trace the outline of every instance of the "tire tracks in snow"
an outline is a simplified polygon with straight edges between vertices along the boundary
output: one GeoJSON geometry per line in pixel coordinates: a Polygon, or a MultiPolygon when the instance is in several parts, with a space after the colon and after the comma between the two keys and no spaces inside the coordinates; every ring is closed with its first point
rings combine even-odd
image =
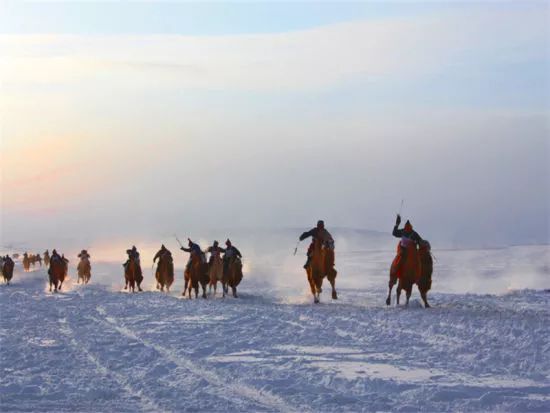
{"type": "Polygon", "coordinates": [[[116,383],[128,394],[133,398],[139,400],[142,411],[151,412],[165,412],[167,411],[154,402],[154,401],[143,394],[141,390],[137,390],[129,384],[127,377],[104,366],[100,362],[91,352],[87,350],[85,346],[80,345],[72,329],[67,322],[66,318],[59,318],[60,327],[59,331],[68,338],[70,346],[79,354],[83,354],[95,367],[100,374],[106,377],[113,378],[116,383]]]}
{"type": "Polygon", "coordinates": [[[290,405],[282,398],[266,390],[260,390],[253,386],[237,381],[232,381],[211,370],[201,369],[197,369],[195,362],[162,346],[149,341],[138,336],[135,332],[119,323],[115,318],[108,316],[106,311],[103,307],[99,306],[95,309],[103,318],[103,320],[93,318],[95,321],[109,326],[127,338],[138,341],[145,346],[154,350],[163,357],[177,366],[188,371],[204,380],[214,387],[224,390],[220,394],[238,395],[248,400],[265,407],[271,411],[292,412],[305,412],[310,411],[306,408],[300,407],[299,409],[290,405]]]}

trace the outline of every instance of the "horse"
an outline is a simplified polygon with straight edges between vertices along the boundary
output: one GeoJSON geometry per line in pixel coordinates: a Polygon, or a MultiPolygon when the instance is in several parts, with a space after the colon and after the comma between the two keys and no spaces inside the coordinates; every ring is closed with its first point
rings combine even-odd
{"type": "Polygon", "coordinates": [[[335,258],[334,249],[326,245],[321,240],[313,238],[313,250],[310,262],[306,269],[306,272],[311,291],[314,297],[314,303],[320,303],[320,294],[322,290],[323,277],[327,277],[332,287],[332,299],[337,300],[337,292],[335,288],[335,280],[337,275],[337,271],[334,267],[335,263],[335,258]]]}
{"type": "Polygon", "coordinates": [[[140,293],[142,290],[140,285],[143,280],[142,272],[139,261],[133,254],[129,258],[128,263],[125,267],[125,280],[126,284],[124,290],[129,289],[134,293],[136,285],[140,293]]]}
{"type": "MultiPolygon", "coordinates": [[[[224,279],[223,263],[221,257],[218,255],[213,256],[209,265],[209,270],[208,268],[209,276],[209,293],[214,289],[214,296],[216,293],[217,285],[218,281],[222,283],[223,288],[223,277],[224,279]]],[[[225,296],[225,289],[224,294],[225,296]]]]}
{"type": "Polygon", "coordinates": [[[232,293],[233,297],[237,298],[237,287],[241,282],[243,277],[242,268],[242,260],[238,257],[234,257],[229,259],[230,260],[227,265],[227,270],[224,272],[222,284],[223,290],[223,298],[228,292],[228,287],[232,287],[232,293]]]}
{"type": "Polygon", "coordinates": [[[31,262],[29,257],[27,253],[24,253],[23,256],[23,265],[25,273],[30,271],[30,266],[31,262]]]}
{"type": "Polygon", "coordinates": [[[34,256],[36,261],[39,263],[40,267],[42,267],[42,259],[40,254],[37,254],[34,256]]]}
{"type": "Polygon", "coordinates": [[[50,256],[48,251],[47,250],[44,254],[43,258],[44,264],[47,268],[48,267],[50,263],[50,256]]]}
{"type": "Polygon", "coordinates": [[[0,271],[4,280],[5,283],[9,285],[10,282],[13,276],[14,265],[14,261],[10,258],[8,256],[5,258],[1,258],[0,256],[0,271]]]}
{"type": "Polygon", "coordinates": [[[81,279],[83,284],[88,284],[89,281],[91,277],[91,265],[89,259],[87,255],[82,255],[80,261],[77,266],[78,279],[77,282],[79,284],[81,279]]]}
{"type": "Polygon", "coordinates": [[[181,296],[185,296],[187,290],[191,300],[192,296],[192,289],[195,289],[195,298],[198,298],[199,283],[200,283],[203,291],[202,298],[207,298],[206,293],[206,287],[209,281],[207,264],[203,262],[202,257],[195,253],[192,253],[190,258],[191,262],[184,272],[184,281],[185,279],[184,290],[181,296]]]}
{"type": "Polygon", "coordinates": [[[157,282],[157,289],[164,291],[165,286],[168,293],[170,287],[174,281],[174,267],[172,257],[168,253],[164,253],[159,257],[159,261],[157,265],[157,269],[155,275],[157,282]]]}
{"type": "Polygon", "coordinates": [[[49,276],[49,280],[50,292],[52,291],[52,285],[54,288],[54,292],[56,292],[62,288],[62,285],[66,277],[68,269],[67,262],[61,257],[56,257],[50,261],[50,267],[48,271],[49,276]]]}
{"type": "MultiPolygon", "coordinates": [[[[387,306],[391,304],[391,293],[393,286],[397,283],[396,295],[397,305],[399,305],[401,290],[405,290],[406,294],[406,306],[408,306],[412,290],[413,285],[419,282],[422,272],[420,255],[415,241],[405,238],[398,243],[397,254],[392,263],[390,270],[389,290],[386,302],[387,306]]],[[[431,281],[431,273],[430,278],[431,281]]]]}
{"type": "Polygon", "coordinates": [[[427,298],[427,293],[431,288],[432,283],[433,263],[433,258],[431,254],[431,244],[425,240],[420,243],[419,252],[421,268],[421,274],[417,284],[420,294],[426,308],[430,308],[427,298]]]}

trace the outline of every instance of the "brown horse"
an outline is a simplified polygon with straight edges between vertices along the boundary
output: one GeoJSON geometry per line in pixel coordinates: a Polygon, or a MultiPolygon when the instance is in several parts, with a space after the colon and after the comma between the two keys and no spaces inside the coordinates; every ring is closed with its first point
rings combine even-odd
{"type": "Polygon", "coordinates": [[[62,288],[62,285],[66,277],[68,269],[67,263],[62,257],[56,257],[50,261],[50,267],[48,271],[49,276],[49,280],[50,292],[52,291],[52,285],[54,288],[54,292],[56,292],[62,288]]]}
{"type": "Polygon", "coordinates": [[[401,290],[405,290],[406,294],[406,305],[408,305],[412,291],[413,284],[417,284],[426,308],[430,307],[427,300],[427,292],[431,287],[431,279],[433,268],[433,264],[428,241],[421,244],[420,251],[414,241],[407,239],[402,239],[398,245],[397,254],[392,264],[390,271],[389,290],[386,302],[387,306],[391,304],[391,292],[393,287],[397,282],[396,299],[397,306],[399,305],[401,290]]]}
{"type": "Polygon", "coordinates": [[[198,298],[199,283],[200,283],[203,291],[202,298],[207,298],[206,293],[206,287],[209,281],[207,264],[203,262],[202,258],[197,253],[192,253],[190,258],[191,262],[184,272],[184,278],[185,282],[184,289],[182,296],[184,296],[188,290],[190,300],[192,297],[192,289],[195,289],[195,298],[198,298]]]}
{"type": "Polygon", "coordinates": [[[125,275],[124,273],[126,283],[124,288],[125,290],[129,288],[131,292],[135,292],[135,288],[137,285],[138,291],[142,291],[141,286],[140,286],[143,279],[142,271],[140,265],[138,258],[132,255],[129,258],[128,263],[125,267],[125,275]]]}
{"type": "Polygon", "coordinates": [[[174,280],[174,267],[172,258],[170,254],[166,253],[160,255],[155,275],[157,282],[157,288],[164,292],[165,286],[167,293],[174,280]]]}
{"type": "Polygon", "coordinates": [[[227,271],[224,272],[222,281],[223,293],[224,298],[228,291],[228,287],[232,288],[233,297],[237,298],[237,287],[241,282],[243,277],[242,268],[242,263],[241,259],[237,257],[232,257],[227,265],[227,271]]]}
{"type": "Polygon", "coordinates": [[[334,249],[323,245],[322,241],[314,238],[313,241],[313,249],[311,259],[306,271],[311,290],[314,297],[314,303],[320,303],[320,294],[322,290],[323,277],[327,277],[332,287],[332,299],[337,299],[337,293],[335,287],[335,280],[337,275],[337,271],[334,267],[335,263],[335,258],[334,249]]]}
{"type": "Polygon", "coordinates": [[[41,268],[42,266],[42,258],[40,254],[36,254],[35,257],[35,262],[36,260],[39,264],[41,268]]]}
{"type": "Polygon", "coordinates": [[[82,255],[80,261],[77,266],[78,278],[77,283],[81,283],[80,282],[81,279],[83,284],[88,284],[89,281],[91,277],[91,265],[89,259],[87,255],[82,255]]]}
{"type": "MultiPolygon", "coordinates": [[[[218,281],[222,283],[223,288],[223,280],[224,276],[223,271],[223,265],[221,257],[218,255],[212,257],[211,261],[209,264],[209,293],[214,289],[214,295],[216,294],[217,286],[218,281]]],[[[224,296],[225,294],[225,288],[224,290],[224,296]]]]}
{"type": "Polygon", "coordinates": [[[14,261],[10,258],[8,257],[2,258],[0,257],[1,262],[0,267],[0,271],[3,277],[5,283],[9,284],[13,276],[14,265],[14,261]]]}
{"type": "Polygon", "coordinates": [[[431,246],[429,242],[424,240],[420,244],[419,253],[420,257],[421,269],[421,273],[420,278],[417,283],[418,288],[425,306],[425,308],[430,308],[427,298],[427,293],[431,288],[432,283],[433,263],[433,258],[431,254],[431,246]]]}
{"type": "Polygon", "coordinates": [[[23,263],[24,271],[26,272],[30,271],[30,266],[31,262],[29,257],[27,253],[25,252],[23,255],[23,263]]]}

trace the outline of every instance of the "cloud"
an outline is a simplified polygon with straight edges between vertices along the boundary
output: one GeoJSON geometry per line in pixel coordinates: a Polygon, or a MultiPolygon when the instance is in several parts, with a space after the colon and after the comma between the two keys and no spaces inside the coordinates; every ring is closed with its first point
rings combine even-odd
{"type": "Polygon", "coordinates": [[[490,11],[475,9],[466,12],[419,16],[407,19],[391,19],[342,23],[289,33],[223,36],[207,36],[153,35],[149,36],[11,35],[0,36],[0,50],[4,56],[0,71],[7,85],[16,84],[112,81],[135,85],[171,88],[196,88],[212,90],[246,90],[266,92],[312,90],[332,87],[350,79],[359,78],[374,82],[386,79],[407,78],[443,72],[451,67],[471,67],[487,61],[515,62],[538,58],[548,44],[548,31],[544,14],[535,9],[490,11]]]}

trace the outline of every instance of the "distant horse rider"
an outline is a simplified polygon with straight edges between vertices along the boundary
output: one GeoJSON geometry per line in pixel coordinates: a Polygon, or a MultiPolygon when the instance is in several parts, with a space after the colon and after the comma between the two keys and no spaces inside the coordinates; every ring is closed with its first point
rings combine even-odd
{"type": "Polygon", "coordinates": [[[89,259],[90,257],[89,252],[88,254],[87,250],[84,249],[78,254],[78,258],[85,259],[83,258],[89,259]]]}
{"type": "Polygon", "coordinates": [[[332,236],[325,228],[323,219],[317,222],[317,226],[309,231],[303,233],[299,238],[300,242],[307,238],[311,236],[312,237],[312,241],[308,248],[307,255],[307,260],[304,265],[304,269],[307,269],[312,257],[314,242],[315,239],[320,240],[324,246],[334,250],[334,240],[332,236]]]}
{"type": "Polygon", "coordinates": [[[130,249],[126,250],[128,257],[127,261],[123,264],[122,264],[124,268],[127,268],[127,266],[129,263],[131,258],[132,258],[136,259],[138,264],[140,264],[140,255],[135,245],[130,249]]]}
{"type": "Polygon", "coordinates": [[[232,243],[229,238],[226,241],[226,249],[219,248],[223,252],[224,252],[223,262],[224,270],[224,274],[227,274],[229,267],[230,263],[231,263],[237,258],[242,258],[242,254],[240,252],[236,247],[232,245],[232,243]]]}
{"type": "Polygon", "coordinates": [[[56,249],[53,249],[50,261],[59,260],[64,261],[67,263],[70,261],[66,258],[65,258],[64,254],[60,256],[57,252],[56,249]]]}
{"type": "Polygon", "coordinates": [[[213,243],[213,245],[207,248],[206,253],[210,253],[209,264],[210,266],[214,261],[214,260],[221,257],[221,253],[223,253],[227,251],[219,246],[219,243],[216,239],[213,243]]]}
{"type": "Polygon", "coordinates": [[[188,247],[190,248],[186,248],[182,246],[179,248],[185,252],[191,253],[190,254],[188,261],[186,265],[185,271],[188,271],[190,268],[192,260],[192,258],[194,255],[198,256],[202,263],[206,263],[206,258],[204,254],[199,245],[195,243],[189,238],[188,239],[188,247]]]}
{"type": "Polygon", "coordinates": [[[420,235],[414,230],[412,225],[409,220],[407,220],[402,230],[398,228],[401,222],[401,216],[398,214],[396,218],[396,222],[392,234],[393,236],[401,239],[398,248],[398,254],[396,258],[395,265],[395,270],[400,273],[401,267],[406,261],[408,248],[417,248],[423,241],[420,235]]]}
{"type": "Polygon", "coordinates": [[[173,262],[173,259],[171,251],[170,251],[166,248],[164,244],[162,244],[160,249],[156,254],[154,257],[153,262],[155,263],[157,259],[160,259],[165,256],[169,259],[169,262],[173,262]]]}

